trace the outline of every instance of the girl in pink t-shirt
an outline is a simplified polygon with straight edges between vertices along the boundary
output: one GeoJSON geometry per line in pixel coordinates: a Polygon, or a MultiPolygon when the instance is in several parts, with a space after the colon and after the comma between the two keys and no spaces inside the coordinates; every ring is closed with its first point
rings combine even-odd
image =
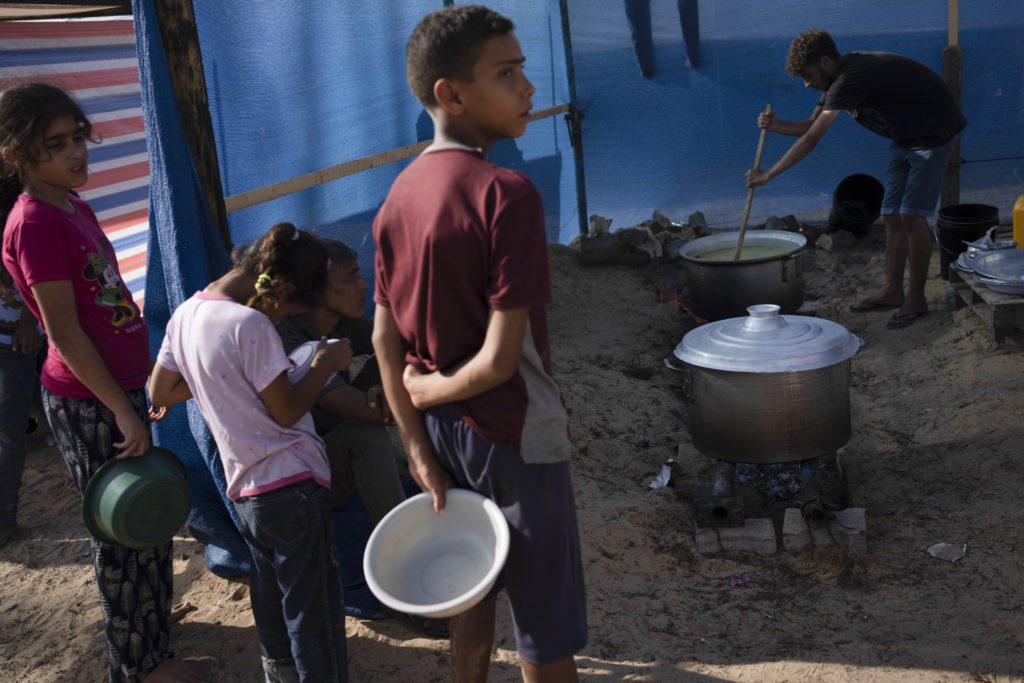
{"type": "Polygon", "coordinates": [[[148,388],[155,405],[165,406],[194,398],[215,439],[232,500],[253,558],[251,601],[267,680],[347,681],[347,665],[342,592],[329,505],[330,472],[323,445],[315,433],[309,413],[331,373],[348,368],[352,352],[347,340],[336,344],[321,343],[305,376],[292,385],[287,376],[290,364],[273,324],[285,317],[318,306],[327,287],[329,262],[325,246],[313,235],[282,222],[244,251],[233,269],[179,306],[169,321],[148,388]]]}
{"type": "MultiPolygon", "coordinates": [[[[119,273],[114,251],[90,207],[72,192],[87,183],[91,125],[78,104],[63,90],[44,83],[21,83],[0,93],[0,209],[4,222],[2,262],[27,307],[43,325],[50,343],[42,374],[42,396],[48,422],[76,486],[82,492],[95,472],[112,457],[143,456],[150,447],[149,420],[162,416],[148,410],[144,387],[150,363],[147,332],[139,311],[119,273]]],[[[172,595],[172,541],[139,551],[94,539],[92,556],[100,594],[110,681],[138,681],[154,673],[158,679],[194,680],[194,667],[174,660],[169,648],[169,623],[172,595]]]]}

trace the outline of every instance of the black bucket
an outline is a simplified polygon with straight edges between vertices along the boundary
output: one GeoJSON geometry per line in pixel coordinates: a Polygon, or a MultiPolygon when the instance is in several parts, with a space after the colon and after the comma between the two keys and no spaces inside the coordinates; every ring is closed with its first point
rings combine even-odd
{"type": "Polygon", "coordinates": [[[965,241],[973,241],[982,237],[990,227],[998,225],[999,221],[998,209],[994,206],[979,204],[961,204],[940,209],[934,230],[935,239],[939,247],[940,257],[940,275],[944,280],[949,280],[949,264],[956,261],[960,254],[966,250],[965,241]]]}
{"type": "Polygon", "coordinates": [[[833,206],[829,216],[828,227],[830,231],[845,229],[859,236],[864,234],[872,223],[879,217],[884,194],[884,187],[881,182],[872,176],[864,174],[854,174],[843,179],[836,187],[833,197],[833,206]]]}

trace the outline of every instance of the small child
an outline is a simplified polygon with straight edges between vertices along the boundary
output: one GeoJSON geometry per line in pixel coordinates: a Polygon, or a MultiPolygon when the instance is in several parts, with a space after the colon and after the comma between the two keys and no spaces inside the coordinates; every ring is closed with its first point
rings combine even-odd
{"type": "MultiPolygon", "coordinates": [[[[113,457],[142,456],[150,447],[148,421],[162,416],[147,409],[145,386],[150,364],[147,329],[118,271],[114,250],[88,204],[71,193],[86,183],[91,125],[79,106],[63,90],[41,82],[15,85],[0,94],[0,182],[5,222],[2,261],[29,311],[40,320],[51,342],[41,375],[43,403],[49,423],[74,482],[81,493],[97,469],[113,457]]],[[[195,670],[173,659],[168,649],[172,588],[171,540],[152,549],[134,550],[92,539],[93,563],[99,588],[107,648],[108,672],[110,681],[194,680],[195,670]]]]}
{"type": "Polygon", "coordinates": [[[376,273],[374,342],[386,395],[400,429],[414,478],[433,495],[437,511],[444,509],[445,489],[456,484],[491,498],[500,506],[511,527],[511,550],[495,591],[470,611],[450,619],[455,681],[485,681],[493,642],[497,589],[507,590],[524,681],[575,681],[578,677],[573,655],[587,643],[586,606],[576,515],[568,461],[571,449],[562,397],[551,376],[546,310],[551,294],[543,208],[538,191],[524,175],[489,164],[484,155],[496,141],[524,134],[535,90],[522,71],[524,59],[510,20],[481,6],[453,6],[426,16],[414,30],[406,49],[408,83],[435,123],[435,142],[399,175],[375,219],[376,273]]]}
{"type": "Polygon", "coordinates": [[[227,481],[227,495],[233,502],[254,561],[251,600],[267,681],[348,681],[342,589],[329,505],[330,471],[322,441],[317,436],[309,413],[331,373],[348,367],[352,352],[347,343],[320,344],[307,374],[293,386],[286,375],[291,365],[273,325],[286,316],[307,310],[319,304],[328,280],[329,259],[324,245],[314,236],[282,222],[243,252],[231,271],[179,306],[171,317],[148,388],[154,405],[167,406],[194,397],[217,445],[227,481]]]}
{"type": "Polygon", "coordinates": [[[37,396],[38,378],[35,371],[36,359],[42,340],[35,317],[23,302],[5,268],[0,264],[0,548],[7,544],[19,529],[17,522],[20,489],[26,454],[33,399],[37,396]]]}

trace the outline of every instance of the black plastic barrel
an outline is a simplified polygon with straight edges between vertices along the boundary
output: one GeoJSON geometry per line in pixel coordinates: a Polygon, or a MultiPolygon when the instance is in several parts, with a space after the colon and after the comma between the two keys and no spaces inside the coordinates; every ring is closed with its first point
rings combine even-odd
{"type": "Polygon", "coordinates": [[[837,186],[833,195],[833,205],[829,218],[829,230],[845,229],[858,236],[864,234],[872,223],[879,217],[884,194],[884,187],[881,182],[872,176],[865,174],[854,174],[843,179],[837,186]]]}
{"type": "Polygon", "coordinates": [[[999,221],[998,209],[993,206],[981,204],[960,204],[943,208],[939,210],[934,232],[940,253],[940,275],[944,280],[949,280],[949,264],[957,260],[960,254],[966,250],[965,241],[973,241],[982,237],[990,227],[998,225],[999,221]]]}

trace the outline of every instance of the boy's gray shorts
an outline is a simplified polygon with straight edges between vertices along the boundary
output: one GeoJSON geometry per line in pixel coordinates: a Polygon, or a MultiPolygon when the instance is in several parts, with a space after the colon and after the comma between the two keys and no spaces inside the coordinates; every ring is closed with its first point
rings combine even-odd
{"type": "Polygon", "coordinates": [[[549,664],[575,654],[587,644],[586,602],[574,498],[568,463],[526,465],[517,449],[496,445],[473,431],[450,404],[426,410],[426,428],[441,466],[453,476],[459,487],[473,490],[493,500],[502,510],[510,526],[510,550],[506,564],[492,592],[506,590],[513,622],[518,652],[523,659],[535,665],[549,664]]]}

